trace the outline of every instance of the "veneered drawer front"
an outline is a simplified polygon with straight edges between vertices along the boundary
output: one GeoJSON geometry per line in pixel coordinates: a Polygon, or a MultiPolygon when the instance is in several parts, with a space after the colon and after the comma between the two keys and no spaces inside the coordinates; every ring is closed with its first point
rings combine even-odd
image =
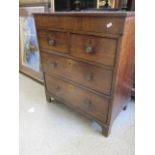
{"type": "Polygon", "coordinates": [[[71,80],[90,88],[101,92],[107,95],[110,95],[111,91],[112,75],[112,71],[99,67],[94,66],[87,63],[85,63],[62,57],[51,54],[49,54],[42,52],[41,55],[42,65],[44,72],[51,75],[56,74],[66,78],[67,79],[71,80]]]}
{"type": "Polygon", "coordinates": [[[70,30],[68,29],[73,30],[81,30],[81,17],[77,17],[63,16],[46,16],[40,15],[42,16],[36,16],[35,19],[37,28],[38,27],[43,27],[57,29],[61,29],[65,30],[63,29],[70,30]]]}
{"type": "Polygon", "coordinates": [[[35,19],[37,27],[42,27],[58,29],[65,29],[73,31],[78,31],[76,30],[90,32],[94,32],[108,34],[114,34],[119,35],[123,33],[124,18],[120,17],[113,17],[91,16],[79,16],[55,15],[48,16],[48,15],[40,15],[35,16],[35,19]]]}
{"type": "Polygon", "coordinates": [[[99,96],[88,91],[84,89],[78,87],[72,84],[62,80],[58,79],[54,77],[51,77],[45,74],[45,79],[46,83],[47,91],[51,93],[57,97],[61,99],[62,99],[76,108],[76,107],[79,108],[86,113],[87,113],[101,120],[101,121],[106,122],[109,102],[109,100],[101,96],[99,96]]]}
{"type": "Polygon", "coordinates": [[[124,19],[122,18],[106,17],[83,17],[82,24],[82,30],[85,31],[96,32],[108,34],[122,34],[123,32],[124,19]]]}
{"type": "Polygon", "coordinates": [[[55,51],[64,53],[68,53],[69,49],[68,51],[69,44],[68,40],[68,36],[66,32],[52,31],[44,30],[40,30],[38,31],[39,45],[41,49],[46,49],[55,51]]]}
{"type": "Polygon", "coordinates": [[[110,66],[113,66],[114,64],[116,48],[117,48],[117,40],[113,39],[98,37],[93,36],[89,35],[85,35],[73,34],[71,36],[71,55],[76,57],[84,59],[95,62],[103,64],[110,66]]]}

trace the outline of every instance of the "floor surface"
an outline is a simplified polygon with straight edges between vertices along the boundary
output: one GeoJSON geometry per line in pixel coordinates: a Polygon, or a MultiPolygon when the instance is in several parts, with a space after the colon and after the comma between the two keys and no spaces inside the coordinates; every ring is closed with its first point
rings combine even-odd
{"type": "Polygon", "coordinates": [[[101,133],[101,127],[94,121],[90,120],[76,112],[64,105],[59,103],[47,103],[45,97],[44,87],[36,82],[30,79],[25,76],[20,74],[20,100],[19,104],[20,112],[19,137],[20,145],[20,155],[135,155],[134,150],[135,142],[134,144],[135,132],[135,113],[134,102],[130,102],[128,107],[126,111],[122,111],[115,121],[113,125],[111,133],[109,137],[105,138],[101,133]]]}

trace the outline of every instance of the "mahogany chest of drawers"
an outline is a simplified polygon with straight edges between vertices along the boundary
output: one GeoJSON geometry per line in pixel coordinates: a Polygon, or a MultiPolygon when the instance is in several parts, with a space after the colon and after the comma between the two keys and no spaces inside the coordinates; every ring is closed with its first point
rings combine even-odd
{"type": "Polygon", "coordinates": [[[126,107],[131,94],[132,82],[132,78],[134,67],[134,12],[105,12],[99,13],[65,13],[43,14],[34,14],[35,19],[39,43],[42,68],[44,75],[46,98],[49,103],[52,97],[59,101],[64,103],[82,114],[95,120],[102,126],[102,131],[103,135],[107,136],[109,135],[112,123],[121,110],[126,107]]]}

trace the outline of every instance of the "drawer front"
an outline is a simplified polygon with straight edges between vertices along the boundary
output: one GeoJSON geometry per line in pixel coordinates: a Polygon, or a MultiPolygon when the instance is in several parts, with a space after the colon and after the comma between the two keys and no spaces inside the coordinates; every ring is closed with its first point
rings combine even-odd
{"type": "Polygon", "coordinates": [[[50,75],[56,74],[66,78],[67,79],[71,80],[90,88],[101,92],[107,95],[110,95],[111,91],[112,75],[112,71],[104,69],[104,68],[94,66],[89,64],[76,61],[62,57],[51,54],[49,54],[42,52],[41,55],[42,65],[44,72],[48,73],[50,75]]]}
{"type": "Polygon", "coordinates": [[[92,36],[88,35],[84,35],[72,34],[71,37],[71,55],[76,57],[84,59],[95,62],[103,64],[110,66],[112,66],[114,65],[115,55],[117,44],[117,40],[113,39],[109,39],[105,38],[92,36]]]}
{"type": "Polygon", "coordinates": [[[63,100],[69,104],[70,104],[76,108],[76,107],[88,114],[93,116],[102,121],[106,122],[109,102],[108,103],[108,99],[106,99],[100,96],[94,94],[88,91],[71,84],[67,82],[61,80],[54,77],[51,77],[45,74],[46,86],[48,91],[57,97],[58,97],[63,100]]]}
{"type": "Polygon", "coordinates": [[[82,24],[82,29],[83,31],[96,32],[107,34],[122,34],[123,32],[124,19],[120,18],[108,17],[83,17],[82,24]]]}
{"type": "Polygon", "coordinates": [[[37,27],[45,27],[59,29],[65,29],[73,31],[77,31],[77,30],[81,31],[94,32],[108,34],[114,34],[119,35],[123,33],[124,18],[118,17],[104,17],[94,16],[96,17],[89,16],[83,17],[85,16],[58,16],[54,15],[50,16],[45,15],[40,15],[35,16],[35,19],[37,27]]]}
{"type": "Polygon", "coordinates": [[[62,16],[42,16],[44,15],[38,16],[39,15],[35,16],[35,20],[37,28],[38,27],[44,27],[58,29],[63,29],[80,30],[81,28],[81,17],[78,17],[74,18],[76,17],[62,16]]]}
{"type": "Polygon", "coordinates": [[[66,32],[51,31],[45,30],[40,30],[38,31],[39,45],[41,49],[46,49],[55,51],[64,53],[68,53],[68,36],[66,32]]]}

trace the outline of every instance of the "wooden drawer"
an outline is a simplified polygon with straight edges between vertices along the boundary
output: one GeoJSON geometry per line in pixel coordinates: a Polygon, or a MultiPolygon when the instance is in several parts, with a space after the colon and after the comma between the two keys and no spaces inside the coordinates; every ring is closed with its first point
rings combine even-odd
{"type": "Polygon", "coordinates": [[[66,32],[53,31],[43,30],[39,30],[38,33],[39,41],[39,45],[41,49],[46,49],[55,51],[64,53],[68,53],[68,36],[66,32]]]}
{"type": "Polygon", "coordinates": [[[71,37],[71,55],[76,57],[103,64],[107,65],[112,66],[114,65],[115,55],[117,45],[117,41],[118,40],[105,38],[92,36],[90,35],[86,35],[72,34],[71,37]]]}
{"type": "Polygon", "coordinates": [[[110,17],[106,18],[108,17],[83,17],[82,24],[82,29],[83,31],[96,32],[108,34],[122,34],[123,32],[123,27],[124,19],[120,18],[110,17]]]}
{"type": "Polygon", "coordinates": [[[65,58],[60,56],[52,55],[54,54],[49,54],[42,52],[41,54],[43,71],[50,75],[56,74],[66,78],[67,79],[71,80],[90,88],[101,92],[107,95],[110,95],[111,91],[112,75],[112,71],[99,67],[94,66],[87,63],[85,63],[77,61],[70,59],[65,58]]]}
{"type": "Polygon", "coordinates": [[[114,34],[119,35],[123,33],[124,18],[120,17],[119,18],[114,17],[94,16],[87,16],[87,14],[85,14],[82,16],[75,15],[69,16],[62,16],[60,13],[59,15],[49,14],[52,16],[44,15],[35,15],[35,19],[36,21],[37,27],[44,27],[58,29],[64,29],[74,31],[81,31],[94,32],[108,34],[114,34]]]}
{"type": "Polygon", "coordinates": [[[88,114],[97,118],[103,122],[106,122],[107,117],[108,109],[109,102],[108,99],[104,98],[101,96],[96,95],[88,91],[78,87],[74,85],[56,78],[57,77],[51,77],[46,74],[45,75],[45,79],[46,83],[47,91],[51,93],[55,96],[61,99],[70,104],[76,108],[76,107],[88,114]]]}
{"type": "Polygon", "coordinates": [[[36,16],[35,19],[37,27],[43,27],[57,29],[61,29],[65,30],[64,29],[68,30],[69,29],[76,30],[80,30],[81,24],[80,25],[81,21],[81,17],[78,17],[74,18],[76,17],[61,16],[57,17],[59,16],[52,16],[43,15],[39,16],[36,16]]]}

